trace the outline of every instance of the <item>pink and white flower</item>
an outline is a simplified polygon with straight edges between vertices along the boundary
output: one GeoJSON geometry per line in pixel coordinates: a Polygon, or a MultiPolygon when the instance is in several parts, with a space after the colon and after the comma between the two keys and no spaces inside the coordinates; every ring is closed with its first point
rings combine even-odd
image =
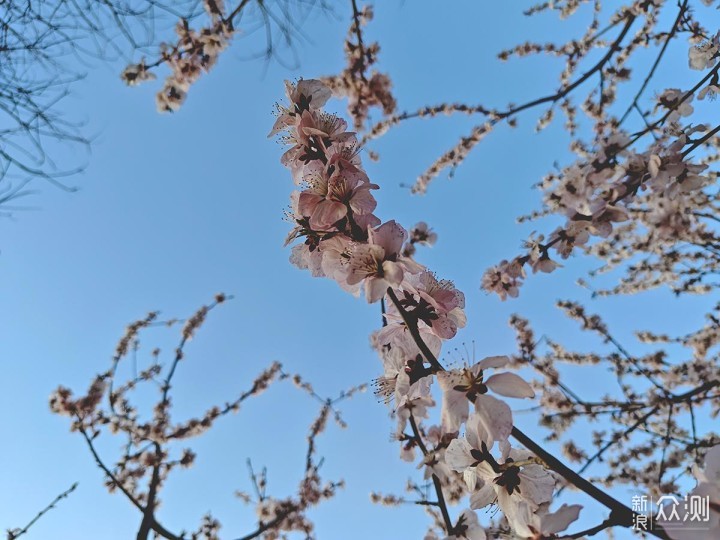
{"type": "Polygon", "coordinates": [[[298,124],[301,116],[304,111],[312,111],[317,110],[324,106],[331,96],[331,92],[329,88],[320,81],[311,79],[300,79],[296,84],[286,80],[285,85],[286,95],[290,103],[288,107],[277,104],[278,116],[268,137],[271,137],[283,130],[298,124]]]}
{"type": "Polygon", "coordinates": [[[535,394],[530,385],[517,375],[507,372],[495,374],[488,378],[484,379],[484,370],[503,367],[509,362],[508,356],[495,356],[486,358],[471,367],[437,373],[438,381],[443,392],[443,398],[441,414],[443,430],[448,433],[457,432],[461,424],[467,420],[469,412],[469,403],[473,402],[479,419],[484,425],[484,435],[482,439],[490,448],[495,441],[506,441],[512,428],[512,416],[509,407],[503,402],[487,394],[488,390],[503,396],[521,398],[533,398],[535,394]]]}
{"type": "Polygon", "coordinates": [[[416,273],[423,268],[412,260],[401,257],[400,252],[407,235],[406,231],[393,220],[385,223],[374,229],[368,229],[368,240],[366,244],[356,243],[350,250],[348,263],[349,267],[347,283],[351,285],[363,282],[365,290],[367,301],[371,303],[378,301],[383,297],[389,287],[400,287],[406,272],[416,273]]]}

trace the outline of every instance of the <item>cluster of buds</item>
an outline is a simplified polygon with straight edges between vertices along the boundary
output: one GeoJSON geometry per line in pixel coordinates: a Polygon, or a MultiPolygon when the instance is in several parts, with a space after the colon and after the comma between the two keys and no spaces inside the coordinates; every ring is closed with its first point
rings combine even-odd
{"type": "Polygon", "coordinates": [[[175,112],[181,107],[192,84],[196,82],[204,72],[208,72],[216,63],[220,53],[227,47],[234,33],[234,29],[230,21],[225,18],[224,5],[220,0],[207,0],[203,4],[210,23],[199,30],[191,29],[187,20],[181,19],[176,26],[177,42],[173,44],[162,43],[160,47],[160,59],[151,66],[146,65],[144,60],[137,64],[131,64],[121,73],[121,79],[130,86],[156,78],[149,69],[165,62],[172,71],[165,80],[163,87],[156,95],[156,105],[159,112],[175,112]]]}
{"type": "Polygon", "coordinates": [[[378,42],[366,43],[363,38],[363,29],[373,18],[372,6],[366,5],[360,10],[354,9],[353,17],[344,46],[347,65],[343,71],[335,76],[323,78],[323,82],[332,90],[334,94],[348,98],[348,111],[354,122],[354,128],[360,130],[368,119],[370,107],[381,108],[385,116],[393,114],[396,108],[396,101],[392,93],[392,81],[387,74],[378,72],[372,68],[376,62],[380,48],[378,42]]]}

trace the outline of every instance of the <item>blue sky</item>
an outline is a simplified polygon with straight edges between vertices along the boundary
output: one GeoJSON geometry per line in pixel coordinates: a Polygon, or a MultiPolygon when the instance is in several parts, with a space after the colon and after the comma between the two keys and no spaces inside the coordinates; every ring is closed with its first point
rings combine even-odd
{"type": "MultiPolygon", "coordinates": [[[[36,182],[40,192],[22,203],[33,207],[1,221],[0,273],[0,417],[5,433],[0,455],[0,527],[21,526],[60,491],[79,480],[79,490],[33,528],[28,538],[119,540],[134,537],[140,517],[122,496],[110,495],[79,436],[69,433],[67,420],[49,413],[47,397],[60,383],[82,392],[94,374],[106,368],[126,324],[157,308],[165,317],[186,317],[221,290],[236,298],[212,313],[205,327],[189,346],[175,388],[178,414],[199,412],[242,391],[263,368],[276,359],[311,382],[324,397],[378,376],[381,366],[368,345],[368,335],[380,325],[379,309],[291,266],[282,244],[290,225],[281,219],[293,183],[279,162],[282,148],[268,139],[273,103],[283,97],[283,79],[337,73],[343,66],[342,44],[349,12],[343,4],[334,16],[317,13],[304,26],[307,39],[296,46],[302,66],[293,72],[275,63],[241,61],[247,41],[239,40],[192,89],[184,107],[175,115],[158,115],[153,108],[157,83],[127,89],[118,78],[123,63],[96,64],[62,104],[68,114],[85,121],[94,139],[85,172],[69,181],[80,189],[72,195],[36,182]]],[[[536,207],[540,195],[530,187],[556,162],[570,159],[561,121],[539,134],[534,133],[535,112],[521,116],[517,130],[501,127],[478,147],[450,181],[441,175],[425,197],[411,196],[406,185],[475,124],[466,118],[441,118],[402,126],[371,146],[382,155],[378,164],[364,160],[372,181],[380,185],[377,215],[409,226],[424,219],[440,234],[437,246],[419,252],[419,260],[466,292],[469,325],[447,349],[474,341],[478,357],[515,352],[508,316],[515,311],[530,318],[538,329],[571,345],[595,346],[552,306],[558,297],[586,300],[628,341],[638,327],[681,333],[699,325],[711,299],[683,302],[662,291],[641,297],[594,300],[573,282],[597,263],[573,258],[560,273],[530,277],[518,300],[504,303],[478,290],[483,269],[518,252],[522,240],[533,230],[552,231],[552,223],[515,224],[515,217],[536,207]]],[[[380,69],[391,74],[401,110],[446,100],[502,105],[549,93],[557,86],[558,61],[529,59],[500,63],[494,53],[526,39],[560,38],[581,32],[588,16],[562,24],[550,16],[527,20],[520,13],[525,4],[461,2],[439,10],[437,2],[382,2],[366,35],[381,40],[380,69]]],[[[255,515],[232,496],[235,489],[250,490],[245,461],[268,467],[270,494],[280,497],[295,491],[304,457],[304,437],[317,405],[284,382],[246,405],[192,445],[199,455],[195,468],[175,473],[166,487],[160,516],[170,530],[194,529],[208,509],[223,522],[224,537],[239,537],[251,530],[255,515]]],[[[428,522],[420,508],[382,508],[369,503],[370,490],[400,493],[415,467],[399,461],[397,446],[388,442],[393,425],[385,408],[368,392],[342,405],[349,429],[330,428],[320,440],[324,477],[346,479],[347,489],[312,513],[320,538],[421,538],[428,522]]],[[[173,330],[155,329],[143,339],[144,351],[173,342],[173,330]]],[[[683,46],[668,55],[668,71],[687,62],[683,46]]],[[[122,442],[105,436],[100,445],[111,456],[122,442]]],[[[519,414],[517,424],[531,432],[534,418],[519,414]]],[[[344,114],[345,103],[334,99],[327,108],[344,114]]],[[[593,524],[600,508],[591,505],[586,511],[593,524]]],[[[589,382],[577,380],[580,390],[594,391],[589,382]]]]}

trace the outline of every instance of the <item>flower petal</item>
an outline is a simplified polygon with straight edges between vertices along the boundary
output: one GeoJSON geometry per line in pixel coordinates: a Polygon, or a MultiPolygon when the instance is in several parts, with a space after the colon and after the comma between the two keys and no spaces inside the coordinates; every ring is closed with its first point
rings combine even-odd
{"type": "Polygon", "coordinates": [[[509,363],[509,357],[502,355],[504,356],[495,356],[487,357],[482,360],[475,365],[483,370],[490,368],[498,368],[503,367],[509,363]]]}
{"type": "Polygon", "coordinates": [[[399,254],[407,237],[407,233],[403,227],[397,224],[393,219],[381,225],[375,229],[368,230],[369,236],[369,242],[373,244],[378,245],[384,248],[387,255],[394,255],[399,254]]]}
{"type": "Polygon", "coordinates": [[[470,467],[477,461],[470,453],[472,448],[466,439],[462,438],[458,438],[451,441],[445,452],[445,462],[453,471],[461,472],[470,467]]]}
{"type": "Polygon", "coordinates": [[[487,483],[480,489],[472,492],[470,499],[470,507],[473,509],[481,509],[495,502],[496,497],[496,493],[491,483],[487,483]]]}
{"type": "Polygon", "coordinates": [[[535,398],[535,393],[529,384],[516,374],[506,372],[493,375],[485,381],[486,386],[496,393],[506,397],[525,398],[535,398]]]}
{"type": "Polygon", "coordinates": [[[467,420],[469,412],[469,401],[464,393],[453,390],[454,383],[455,378],[453,372],[441,372],[437,374],[439,384],[443,392],[441,411],[441,423],[443,433],[452,433],[458,431],[461,424],[467,420]]]}
{"type": "Polygon", "coordinates": [[[397,286],[402,282],[403,276],[403,270],[399,264],[391,261],[383,261],[382,266],[383,274],[386,281],[391,284],[397,286]]]}
{"type": "Polygon", "coordinates": [[[329,227],[347,215],[347,210],[345,205],[339,202],[328,200],[322,200],[316,206],[312,214],[310,223],[313,228],[318,229],[328,228],[329,227]]]}
{"type": "Polygon", "coordinates": [[[374,277],[370,276],[365,281],[365,289],[367,302],[372,303],[376,302],[384,296],[388,286],[388,282],[384,279],[374,277]]]}
{"type": "Polygon", "coordinates": [[[699,480],[718,484],[720,487],[720,445],[717,445],[708,450],[705,456],[703,478],[699,480]]]}
{"type": "Polygon", "coordinates": [[[469,490],[474,490],[477,484],[477,473],[474,467],[469,467],[463,471],[463,478],[469,490]]]}
{"type": "Polygon", "coordinates": [[[569,505],[563,504],[556,512],[546,515],[541,518],[541,527],[543,536],[549,536],[565,530],[570,524],[578,519],[581,508],[582,510],[582,505],[569,505]]]}
{"type": "Polygon", "coordinates": [[[481,441],[485,442],[489,449],[495,441],[501,442],[508,439],[511,433],[513,425],[512,420],[512,414],[509,406],[505,403],[493,397],[486,395],[478,395],[475,401],[476,413],[473,418],[477,423],[477,427],[478,435],[481,441]]]}

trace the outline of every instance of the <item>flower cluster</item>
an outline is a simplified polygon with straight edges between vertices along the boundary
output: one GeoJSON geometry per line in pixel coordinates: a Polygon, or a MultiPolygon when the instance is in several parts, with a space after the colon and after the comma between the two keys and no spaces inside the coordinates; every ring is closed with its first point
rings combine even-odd
{"type": "Polygon", "coordinates": [[[708,166],[687,156],[697,145],[694,134],[707,132],[709,128],[704,125],[679,127],[676,121],[692,113],[692,92],[684,93],[676,89],[668,89],[658,97],[658,108],[666,110],[662,121],[673,121],[644,153],[631,149],[634,139],[619,130],[598,140],[593,151],[582,150],[581,159],[559,172],[548,175],[541,184],[545,192],[545,213],[555,213],[565,217],[566,223],[551,233],[547,239],[542,235],[533,236],[525,243],[526,253],[487,270],[482,279],[482,289],[499,294],[503,300],[508,296],[516,297],[527,265],[535,272],[551,272],[560,266],[551,255],[552,251],[561,259],[567,259],[576,248],[586,246],[591,238],[608,239],[616,229],[616,224],[637,218],[662,238],[673,232],[675,222],[667,216],[669,210],[674,214],[685,215],[685,202],[712,182],[712,176],[704,173],[708,166]]]}
{"type": "MultiPolygon", "coordinates": [[[[224,16],[224,3],[220,0],[207,0],[202,4],[209,19],[209,25],[198,30],[192,29],[186,19],[181,19],[174,28],[179,39],[173,44],[162,43],[160,47],[160,58],[152,67],[165,63],[170,67],[171,73],[165,80],[163,87],[156,95],[156,105],[159,112],[176,112],[181,107],[192,84],[196,82],[204,72],[208,72],[216,63],[220,53],[227,47],[234,33],[233,25],[224,16]]],[[[144,60],[139,63],[130,65],[121,73],[121,79],[127,84],[132,86],[141,82],[154,79],[155,75],[149,69],[144,60]]]]}
{"type": "Polygon", "coordinates": [[[391,115],[396,109],[396,101],[392,93],[392,81],[388,75],[371,69],[376,62],[380,48],[378,42],[368,43],[364,42],[363,35],[363,29],[373,18],[373,6],[367,5],[360,10],[354,7],[353,20],[344,44],[347,66],[342,72],[335,76],[327,77],[322,80],[336,95],[348,97],[348,111],[353,119],[355,129],[361,129],[368,118],[370,107],[376,107],[381,108],[384,115],[391,115]]]}
{"type": "MultiPolygon", "coordinates": [[[[357,294],[363,289],[368,302],[383,300],[384,327],[372,334],[371,342],[383,361],[384,373],[376,382],[376,394],[391,407],[398,421],[395,437],[401,442],[401,458],[414,462],[416,449],[424,455],[419,467],[453,503],[469,493],[472,510],[497,503],[515,532],[528,539],[544,529],[548,534],[562,530],[577,517],[579,506],[549,514],[548,508],[556,481],[552,473],[526,451],[511,448],[508,439],[514,426],[510,406],[487,392],[507,397],[533,398],[535,394],[530,385],[514,373],[502,372],[486,377],[485,371],[505,367],[510,361],[505,356],[489,357],[469,367],[448,371],[437,361],[444,340],[452,339],[466,323],[464,294],[449,281],[440,279],[412,258],[415,244],[432,244],[437,237],[423,222],[415,226],[408,242],[408,232],[393,220],[382,223],[373,213],[377,205],[371,191],[378,188],[364,172],[355,133],[346,132],[346,122],[321,110],[331,95],[330,89],[318,80],[301,80],[294,84],[286,83],[287,105],[277,105],[278,114],[270,136],[283,132],[282,141],[291,146],[281,158],[299,189],[292,194],[288,218],[295,224],[287,240],[305,239],[292,248],[291,262],[319,277],[330,277],[344,289],[357,294]],[[421,423],[435,404],[430,387],[437,376],[442,395],[441,425],[425,427],[421,423]],[[464,425],[465,436],[459,437],[464,425]]],[[[446,538],[483,538],[485,533],[471,509],[466,510],[455,524],[445,521],[446,538]]]]}
{"type": "Polygon", "coordinates": [[[690,68],[696,70],[703,70],[714,67],[720,51],[720,31],[710,40],[707,40],[692,46],[689,50],[688,55],[688,63],[690,68]]]}
{"type": "Polygon", "coordinates": [[[401,252],[407,237],[407,231],[394,221],[382,223],[373,213],[377,203],[371,192],[379,187],[370,182],[362,167],[355,133],[346,131],[347,125],[344,120],[320,110],[331,95],[330,89],[318,80],[300,80],[296,85],[285,83],[289,106],[278,105],[278,116],[270,135],[286,131],[282,140],[292,147],[282,155],[282,163],[292,171],[293,178],[301,189],[293,194],[289,216],[296,225],[288,237],[288,243],[297,238],[305,238],[305,242],[293,248],[292,260],[299,268],[312,268],[314,275],[331,277],[345,289],[356,292],[363,286],[368,302],[376,302],[382,298],[389,286],[400,287],[410,275],[420,273],[423,267],[401,252]]]}
{"type": "MultiPolygon", "coordinates": [[[[479,118],[475,126],[429,166],[412,187],[413,193],[425,193],[430,182],[446,169],[450,177],[480,141],[502,122],[514,128],[522,112],[543,107],[537,126],[541,130],[562,113],[577,161],[538,184],[545,192],[544,207],[521,220],[557,213],[567,219],[562,228],[528,239],[526,252],[489,268],[482,279],[482,287],[504,298],[517,296],[527,272],[552,272],[578,248],[601,258],[609,270],[641,253],[646,257],[641,263],[621,265],[625,275],[616,288],[601,293],[630,293],[661,285],[669,285],[675,293],[704,293],[716,287],[711,277],[720,261],[714,252],[718,236],[709,224],[714,219],[718,197],[707,190],[718,173],[707,170],[708,165],[718,161],[719,129],[713,117],[694,118],[708,109],[701,101],[720,94],[720,32],[703,24],[694,5],[687,1],[677,3],[674,23],[663,29],[661,12],[668,11],[669,2],[635,0],[610,11],[599,1],[591,4],[592,21],[583,34],[564,42],[525,42],[498,53],[501,60],[528,55],[547,55],[565,60],[557,90],[503,108],[480,104],[446,102],[394,114],[370,126],[362,142],[382,136],[391,128],[409,120],[461,114],[479,118]],[[666,48],[681,37],[689,39],[688,68],[702,72],[702,78],[690,88],[656,88],[654,100],[648,95],[664,61],[666,48]],[[631,62],[640,50],[656,48],[656,60],[647,66],[642,84],[632,87],[638,67],[631,62]],[[681,251],[667,237],[680,231],[681,251]],[[622,104],[623,88],[631,90],[635,97],[622,104]],[[592,137],[588,140],[579,136],[580,128],[592,137]],[[598,60],[591,57],[599,50],[606,51],[598,60]],[[581,111],[590,123],[578,122],[581,111]]],[[[543,2],[526,11],[526,16],[555,11],[561,18],[575,16],[583,2],[543,2]]],[[[707,5],[718,5],[711,0],[701,0],[707,5]]]]}

